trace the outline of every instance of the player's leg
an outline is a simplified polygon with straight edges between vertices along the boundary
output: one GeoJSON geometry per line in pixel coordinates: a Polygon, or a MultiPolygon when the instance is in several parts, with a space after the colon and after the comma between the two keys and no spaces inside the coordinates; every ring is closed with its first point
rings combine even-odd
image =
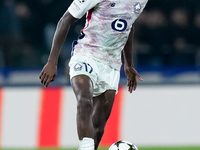
{"type": "Polygon", "coordinates": [[[95,150],[97,150],[98,147],[104,132],[104,129],[107,121],[110,115],[114,101],[115,96],[116,92],[115,90],[109,90],[98,96],[93,98],[93,102],[94,104],[92,120],[94,128],[94,134],[95,146],[95,150]]]}
{"type": "Polygon", "coordinates": [[[74,92],[76,96],[77,102],[77,128],[79,139],[80,141],[81,139],[80,146],[81,148],[79,149],[83,150],[84,148],[82,147],[85,147],[89,150],[94,150],[94,133],[92,119],[93,101],[93,87],[92,82],[88,76],[84,75],[80,75],[73,77],[71,80],[71,84],[74,92]],[[89,148],[87,148],[88,147],[89,145],[89,148]]]}

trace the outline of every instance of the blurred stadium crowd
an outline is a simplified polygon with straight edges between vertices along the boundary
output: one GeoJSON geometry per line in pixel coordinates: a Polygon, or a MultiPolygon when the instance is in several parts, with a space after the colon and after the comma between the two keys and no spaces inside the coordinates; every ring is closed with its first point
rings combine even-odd
{"type": "MultiPolygon", "coordinates": [[[[136,65],[141,66],[200,66],[200,0],[150,0],[145,10],[136,22],[135,27],[134,61],[136,65]]],[[[49,53],[52,39],[57,22],[73,0],[0,0],[0,67],[42,67],[46,61],[49,53]]],[[[84,17],[72,26],[64,46],[61,53],[59,65],[61,67],[65,67],[70,57],[71,47],[71,42],[79,37],[80,30],[84,25],[84,17]]]]}

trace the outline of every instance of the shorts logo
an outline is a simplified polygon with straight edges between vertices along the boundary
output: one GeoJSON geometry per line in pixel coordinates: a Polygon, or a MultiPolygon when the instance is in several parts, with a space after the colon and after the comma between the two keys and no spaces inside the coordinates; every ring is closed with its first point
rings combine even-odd
{"type": "Polygon", "coordinates": [[[140,14],[141,10],[141,8],[142,8],[140,3],[138,1],[134,6],[134,11],[136,14],[140,14]]]}
{"type": "Polygon", "coordinates": [[[74,70],[77,71],[81,71],[82,69],[82,64],[81,66],[78,62],[74,67],[74,70]]]}

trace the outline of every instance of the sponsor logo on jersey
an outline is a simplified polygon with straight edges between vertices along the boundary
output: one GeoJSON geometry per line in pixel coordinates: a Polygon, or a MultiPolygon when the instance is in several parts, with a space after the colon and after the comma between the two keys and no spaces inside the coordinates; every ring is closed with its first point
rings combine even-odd
{"type": "Polygon", "coordinates": [[[136,14],[140,14],[141,12],[141,8],[142,8],[140,3],[138,1],[134,6],[134,11],[136,14]]]}
{"type": "Polygon", "coordinates": [[[117,3],[113,2],[110,2],[110,7],[115,7],[115,4],[117,3]]]}
{"type": "Polygon", "coordinates": [[[82,64],[81,66],[78,62],[74,67],[75,72],[76,71],[78,71],[82,70],[82,64]]]}
{"type": "Polygon", "coordinates": [[[81,3],[82,3],[86,1],[87,0],[77,0],[81,3]]]}

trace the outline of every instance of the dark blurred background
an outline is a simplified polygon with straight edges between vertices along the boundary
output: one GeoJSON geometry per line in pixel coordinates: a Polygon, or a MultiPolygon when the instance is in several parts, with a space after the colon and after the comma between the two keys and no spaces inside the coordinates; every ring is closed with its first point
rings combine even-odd
{"type": "MultiPolygon", "coordinates": [[[[144,72],[153,70],[165,74],[174,74],[174,72],[187,71],[189,70],[196,73],[195,76],[200,80],[199,76],[200,60],[200,0],[149,0],[147,6],[142,14],[135,23],[134,58],[135,67],[144,72]]],[[[19,70],[28,71],[36,69],[40,70],[46,62],[48,57],[57,22],[72,2],[72,0],[0,0],[0,72],[2,80],[2,83],[9,78],[11,72],[19,70]]],[[[67,76],[67,65],[71,54],[71,44],[73,40],[76,40],[85,24],[85,17],[74,24],[71,29],[64,45],[62,49],[59,61],[59,71],[67,76]]],[[[25,74],[22,71],[20,75],[25,74]]],[[[123,72],[121,77],[124,77],[123,72]]]]}

